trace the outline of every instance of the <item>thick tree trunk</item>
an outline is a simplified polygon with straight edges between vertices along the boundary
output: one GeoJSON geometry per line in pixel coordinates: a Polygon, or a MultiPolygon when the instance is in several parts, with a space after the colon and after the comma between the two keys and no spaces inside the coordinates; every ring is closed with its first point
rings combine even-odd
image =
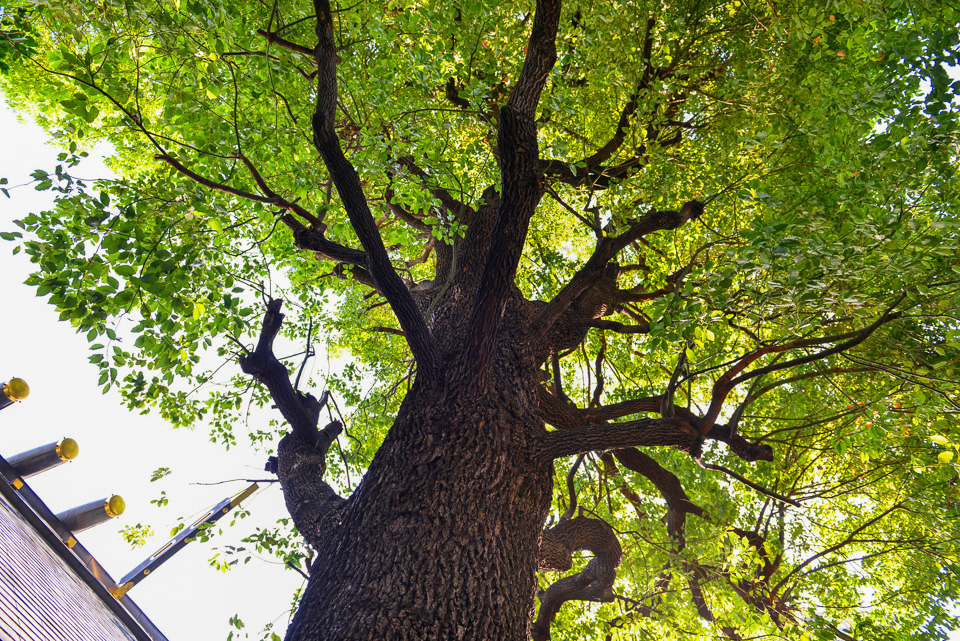
{"type": "Polygon", "coordinates": [[[537,143],[536,106],[556,57],[555,42],[560,13],[560,0],[538,0],[523,68],[501,114],[498,149],[502,164],[502,185],[495,218],[470,223],[463,245],[475,247],[465,255],[457,276],[440,270],[437,277],[454,291],[440,303],[435,319],[452,318],[455,322],[433,327],[392,265],[363,192],[359,175],[343,154],[337,134],[337,42],[329,0],[314,0],[316,23],[317,102],[313,119],[314,145],[326,164],[363,251],[370,278],[395,312],[418,368],[418,378],[359,487],[346,502],[338,503],[321,480],[325,465],[310,449],[314,435],[303,427],[279,450],[281,479],[294,521],[318,552],[306,593],[287,636],[291,641],[353,639],[497,639],[519,641],[528,637],[533,610],[541,533],[551,497],[551,460],[546,446],[547,436],[538,407],[537,367],[544,361],[525,334],[530,320],[514,282],[528,226],[543,192],[537,143]],[[297,515],[304,504],[330,505],[335,518],[297,515]],[[316,483],[300,482],[309,469],[319,472],[316,483]]]}
{"type": "Polygon", "coordinates": [[[496,369],[479,386],[455,372],[431,389],[418,382],[408,395],[394,425],[357,491],[349,500],[332,532],[318,533],[322,539],[306,593],[287,636],[290,641],[357,639],[491,639],[519,641],[528,639],[535,599],[539,543],[551,496],[551,463],[542,455],[544,427],[537,408],[535,370],[514,363],[496,369]]]}

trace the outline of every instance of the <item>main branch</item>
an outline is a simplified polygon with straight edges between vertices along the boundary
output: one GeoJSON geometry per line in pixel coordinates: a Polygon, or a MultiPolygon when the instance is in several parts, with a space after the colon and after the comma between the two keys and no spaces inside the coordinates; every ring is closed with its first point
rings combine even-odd
{"type": "Polygon", "coordinates": [[[336,50],[332,14],[328,0],[315,0],[317,46],[314,52],[318,67],[318,82],[316,108],[313,118],[314,144],[329,171],[351,223],[368,257],[368,269],[379,291],[387,300],[396,315],[422,375],[436,376],[439,369],[439,352],[410,292],[394,269],[377,228],[356,170],[343,154],[335,128],[335,120],[337,105],[337,66],[339,59],[336,50]]]}
{"type": "Polygon", "coordinates": [[[589,452],[637,446],[675,446],[688,448],[693,446],[697,437],[696,429],[689,421],[677,418],[662,418],[658,419],[643,419],[610,424],[591,425],[554,431],[547,434],[544,449],[545,455],[551,459],[589,452]]]}
{"type": "Polygon", "coordinates": [[[556,59],[556,40],[560,11],[560,0],[538,0],[526,57],[516,85],[506,105],[500,112],[498,147],[501,164],[502,196],[468,328],[463,361],[478,375],[482,375],[490,361],[504,307],[514,285],[514,280],[531,219],[543,194],[535,116],[537,105],[548,75],[556,59]]]}

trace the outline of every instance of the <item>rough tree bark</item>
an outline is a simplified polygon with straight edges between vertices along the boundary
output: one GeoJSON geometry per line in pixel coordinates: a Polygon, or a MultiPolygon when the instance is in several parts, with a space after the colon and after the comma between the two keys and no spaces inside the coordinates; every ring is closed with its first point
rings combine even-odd
{"type": "Polygon", "coordinates": [[[570,552],[587,549],[598,555],[584,571],[555,584],[542,597],[544,606],[533,632],[536,639],[549,638],[549,622],[567,599],[609,600],[621,551],[612,530],[600,521],[579,516],[543,531],[551,496],[553,458],[583,449],[602,449],[614,445],[692,445],[697,431],[687,419],[648,420],[547,432],[541,411],[539,369],[546,350],[541,340],[516,341],[537,306],[514,299],[508,302],[500,323],[502,340],[494,345],[491,367],[479,381],[470,367],[458,367],[455,354],[440,380],[429,384],[418,378],[361,484],[346,501],[322,481],[325,451],[341,427],[336,423],[317,430],[317,400],[294,391],[284,370],[268,350],[280,320],[278,301],[271,304],[258,349],[243,360],[243,369],[267,385],[293,429],[279,445],[279,475],[294,524],[318,552],[306,592],[287,639],[530,639],[538,571],[570,569],[570,552]]]}

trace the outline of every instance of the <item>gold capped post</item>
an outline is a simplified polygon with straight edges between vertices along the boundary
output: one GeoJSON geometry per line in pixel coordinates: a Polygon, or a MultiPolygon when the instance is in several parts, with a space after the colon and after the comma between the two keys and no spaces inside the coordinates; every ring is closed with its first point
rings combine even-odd
{"type": "Polygon", "coordinates": [[[79,453],[79,447],[76,441],[70,438],[65,438],[58,442],[50,443],[7,458],[7,462],[23,477],[29,477],[40,473],[58,466],[77,457],[79,453]]]}
{"type": "Polygon", "coordinates": [[[229,507],[232,508],[237,506],[244,500],[253,494],[258,488],[258,484],[254,483],[242,491],[231,497],[229,507]]]}
{"type": "Polygon", "coordinates": [[[25,380],[14,377],[3,385],[3,392],[11,401],[18,401],[26,399],[29,396],[30,390],[29,386],[25,380]]]}
{"type": "Polygon", "coordinates": [[[119,600],[134,586],[134,582],[127,582],[115,588],[112,592],[113,596],[118,600],[119,600]]]}
{"type": "Polygon", "coordinates": [[[77,457],[79,453],[79,447],[77,442],[71,438],[65,438],[56,445],[56,452],[59,458],[63,461],[68,461],[77,457]]]}
{"type": "Polygon", "coordinates": [[[26,381],[20,378],[11,378],[10,380],[2,384],[2,388],[0,388],[0,409],[5,408],[28,397],[30,392],[29,386],[26,381]]]}
{"type": "Polygon", "coordinates": [[[125,501],[120,495],[113,495],[105,502],[105,511],[110,518],[114,518],[123,514],[125,507],[125,501]]]}
{"type": "Polygon", "coordinates": [[[109,497],[67,510],[58,514],[57,517],[71,532],[76,533],[93,527],[116,517],[123,513],[125,506],[124,500],[118,494],[109,497]]]}

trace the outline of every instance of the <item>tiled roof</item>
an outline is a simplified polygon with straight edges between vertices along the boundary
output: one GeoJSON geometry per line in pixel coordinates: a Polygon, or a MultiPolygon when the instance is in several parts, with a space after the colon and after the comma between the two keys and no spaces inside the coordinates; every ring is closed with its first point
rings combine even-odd
{"type": "Polygon", "coordinates": [[[79,640],[88,641],[129,641],[137,639],[117,617],[65,563],[59,556],[50,551],[46,543],[6,500],[0,499],[0,632],[15,640],[58,641],[79,640]]]}
{"type": "Polygon", "coordinates": [[[0,456],[0,641],[168,641],[127,595],[118,600],[110,593],[115,582],[64,525],[18,476],[12,467],[0,456]]]}

